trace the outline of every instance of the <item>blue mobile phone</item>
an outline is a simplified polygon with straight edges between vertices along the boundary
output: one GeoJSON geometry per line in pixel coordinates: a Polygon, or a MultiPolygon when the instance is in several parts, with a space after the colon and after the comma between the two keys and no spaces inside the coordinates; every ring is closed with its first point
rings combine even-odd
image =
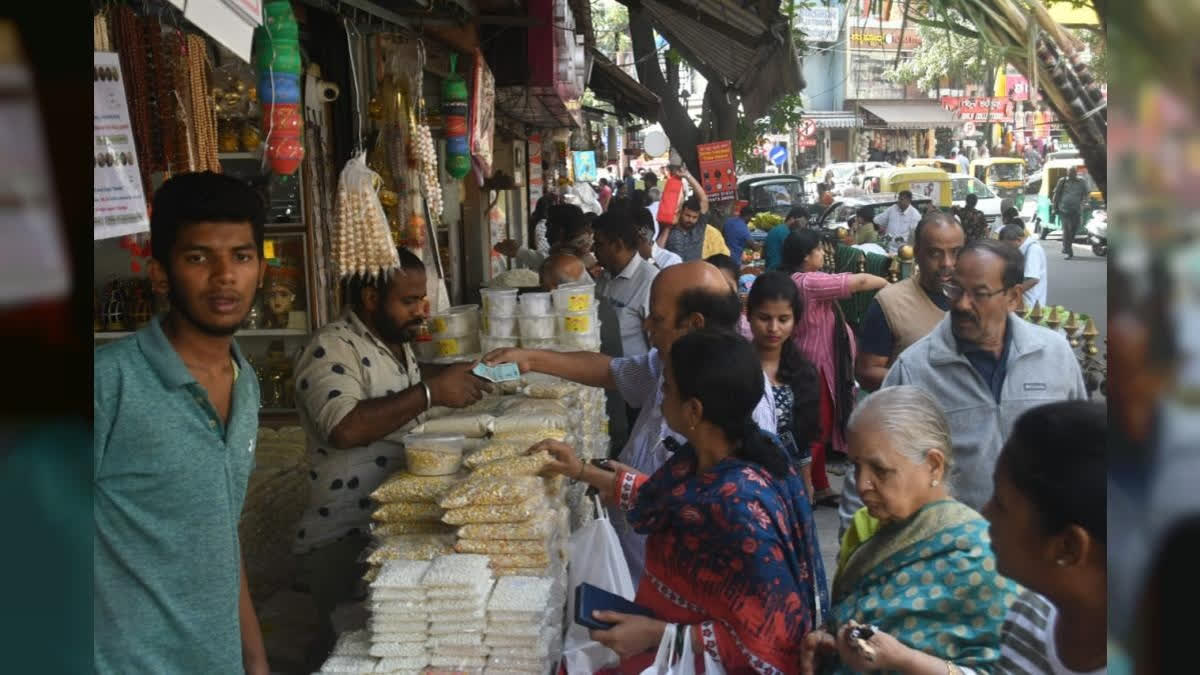
{"type": "Polygon", "coordinates": [[[603,622],[594,618],[593,613],[597,611],[612,611],[627,614],[635,614],[650,617],[654,616],[653,612],[622,597],[585,582],[578,585],[575,590],[575,622],[590,629],[605,630],[612,628],[614,624],[603,622]]]}

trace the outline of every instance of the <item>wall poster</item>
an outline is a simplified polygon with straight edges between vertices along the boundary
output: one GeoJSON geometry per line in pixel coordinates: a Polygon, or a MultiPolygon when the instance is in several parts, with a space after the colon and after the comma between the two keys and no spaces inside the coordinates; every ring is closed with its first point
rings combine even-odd
{"type": "Polygon", "coordinates": [[[117,237],[150,230],[146,197],[143,190],[118,54],[114,52],[94,52],[94,142],[92,151],[94,164],[94,240],[117,237]]]}

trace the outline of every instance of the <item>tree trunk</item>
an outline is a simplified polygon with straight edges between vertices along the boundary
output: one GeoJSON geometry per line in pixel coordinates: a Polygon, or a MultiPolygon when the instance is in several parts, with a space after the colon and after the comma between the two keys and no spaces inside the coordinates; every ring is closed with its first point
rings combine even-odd
{"type": "Polygon", "coordinates": [[[697,126],[689,116],[686,107],[679,99],[677,70],[675,76],[676,86],[672,87],[660,67],[652,29],[649,19],[642,10],[630,7],[629,12],[629,24],[632,47],[639,81],[660,98],[660,110],[659,121],[672,146],[695,175],[699,173],[698,157],[696,149],[700,136],[697,126]]]}

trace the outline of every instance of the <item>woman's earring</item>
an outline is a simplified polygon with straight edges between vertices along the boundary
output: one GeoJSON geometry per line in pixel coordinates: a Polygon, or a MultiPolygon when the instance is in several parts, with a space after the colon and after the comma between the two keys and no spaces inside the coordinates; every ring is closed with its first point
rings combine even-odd
{"type": "Polygon", "coordinates": [[[931,483],[931,487],[936,487],[939,485],[940,481],[936,479],[934,479],[931,483]]]}

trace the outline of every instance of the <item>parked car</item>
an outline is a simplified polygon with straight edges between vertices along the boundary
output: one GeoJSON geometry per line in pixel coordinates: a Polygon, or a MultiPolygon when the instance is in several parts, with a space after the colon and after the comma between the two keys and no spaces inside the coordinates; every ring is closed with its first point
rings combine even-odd
{"type": "Polygon", "coordinates": [[[999,229],[1002,222],[1002,198],[977,178],[966,174],[958,173],[950,173],[953,206],[961,208],[965,207],[965,201],[968,194],[975,194],[978,198],[977,208],[986,216],[990,231],[995,232],[999,229]]]}
{"type": "Polygon", "coordinates": [[[753,174],[739,178],[737,192],[738,200],[747,202],[756,213],[767,211],[783,216],[794,206],[804,205],[807,201],[803,177],[790,174],[753,174]]]}

